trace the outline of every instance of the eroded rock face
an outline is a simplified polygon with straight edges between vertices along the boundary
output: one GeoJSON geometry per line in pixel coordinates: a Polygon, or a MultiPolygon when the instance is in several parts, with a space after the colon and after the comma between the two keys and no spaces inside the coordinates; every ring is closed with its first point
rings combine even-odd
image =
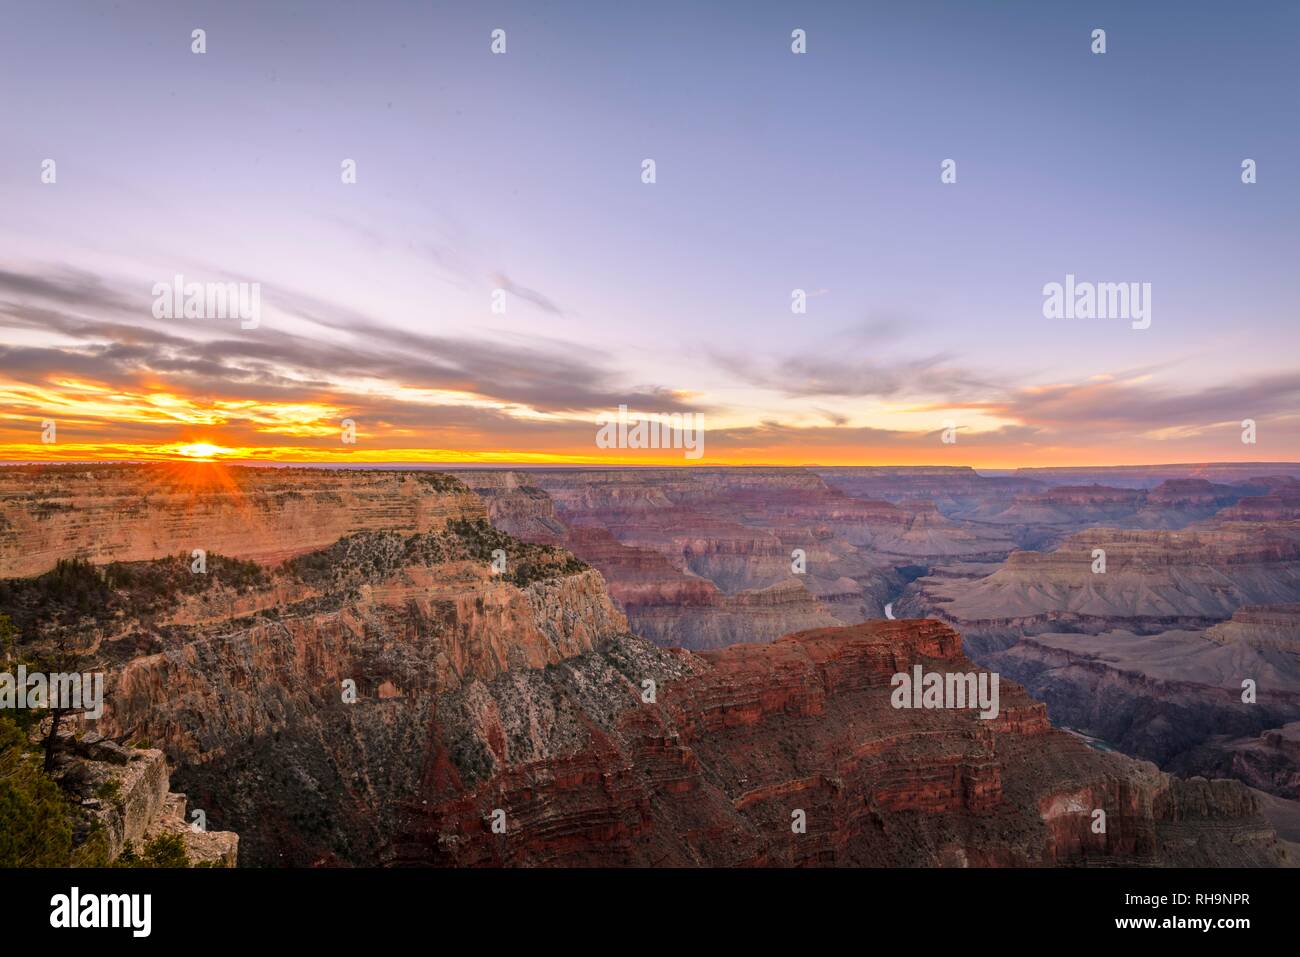
{"type": "MultiPolygon", "coordinates": [[[[1250,479],[1254,492],[1179,531],[1095,528],[1077,532],[1049,551],[1018,551],[992,570],[938,569],[914,583],[897,606],[903,614],[934,616],[962,630],[968,651],[983,665],[1013,677],[1048,704],[1052,720],[1179,773],[1235,777],[1285,798],[1298,772],[1290,749],[1270,744],[1286,737],[1270,734],[1300,716],[1300,523],[1291,514],[1292,477],[1250,479]]],[[[1206,496],[1218,500],[1221,489],[1183,480],[1129,493],[1148,503],[1157,495],[1176,508],[1192,507],[1206,496]]],[[[1074,490],[1056,488],[1041,495],[1044,500],[1074,490]]]]}
{"type": "Polygon", "coordinates": [[[1041,541],[1051,540],[1044,530],[1070,531],[1093,525],[1139,528],[1158,528],[1177,529],[1210,517],[1242,498],[1244,493],[1238,487],[1214,484],[1202,479],[1177,479],[1164,482],[1152,489],[1111,487],[1103,485],[1074,486],[1066,485],[1020,495],[1006,508],[996,501],[966,510],[963,517],[1003,525],[1015,525],[1034,530],[1041,541]]]}
{"type": "MultiPolygon", "coordinates": [[[[418,782],[437,693],[473,706],[476,687],[511,673],[539,672],[582,654],[627,628],[594,570],[545,575],[523,587],[494,573],[487,560],[466,560],[435,537],[370,533],[343,542],[238,594],[218,583],[184,600],[152,623],[130,622],[100,645],[103,659],[121,664],[112,672],[108,711],[99,725],[105,733],[160,745],[179,766],[187,789],[207,807],[221,807],[222,819],[249,828],[248,860],[262,863],[367,860],[393,806],[390,795],[408,793],[418,782]],[[349,705],[342,694],[351,680],[358,700],[376,706],[349,705]],[[141,645],[159,647],[155,653],[131,656],[141,645]]],[[[442,719],[451,725],[454,708],[444,705],[442,719]]]]}
{"type": "Polygon", "coordinates": [[[1300,781],[1300,757],[1294,747],[1286,747],[1282,726],[1300,720],[1300,604],[1240,607],[1231,620],[1205,628],[1177,628],[1146,634],[1124,629],[1023,634],[1017,639],[978,637],[974,640],[981,663],[1021,682],[1034,696],[1047,702],[1054,724],[1081,730],[1124,752],[1145,758],[1179,774],[1237,778],[1283,798],[1294,798],[1295,781],[1300,781]]]}
{"type": "MultiPolygon", "coordinates": [[[[1221,596],[1213,573],[1160,571],[1164,553],[1190,549],[1198,553],[1175,560],[1192,568],[1220,561],[1224,552],[1248,546],[1226,540],[1220,550],[1196,545],[1203,537],[1221,535],[1218,516],[1245,507],[1273,522],[1296,481],[1284,475],[1228,485],[1172,470],[1119,470],[1123,485],[980,475],[969,468],[928,468],[556,470],[460,472],[461,479],[486,497],[493,522],[529,540],[560,542],[602,571],[637,632],[661,644],[710,649],[740,640],[766,640],[803,628],[883,617],[886,604],[927,615],[945,603],[980,598],[971,588],[952,594],[937,586],[927,602],[901,593],[918,573],[973,579],[982,567],[1007,561],[988,585],[984,610],[946,609],[966,622],[1000,621],[1013,633],[1036,615],[1054,615],[1052,628],[1072,619],[1102,628],[1129,593],[1148,592],[1143,627],[1202,624],[1230,615],[1239,600],[1280,601],[1284,590],[1252,587],[1221,596]],[[1109,583],[1090,580],[1092,548],[1106,546],[1121,567],[1109,583]],[[1210,577],[1186,591],[1202,601],[1181,611],[1188,573],[1210,577]],[[1171,530],[1170,536],[1128,536],[1122,530],[1171,530]],[[804,573],[791,571],[796,548],[804,557],[804,573]],[[1120,594],[1119,602],[1099,590],[1102,585],[1120,594]],[[1151,579],[1149,565],[1171,580],[1151,579]]],[[[1252,540],[1261,522],[1238,529],[1237,539],[1252,540]]]]}
{"type": "Polygon", "coordinates": [[[1275,650],[1300,659],[1300,602],[1257,606],[1249,605],[1238,608],[1229,620],[1212,626],[1205,633],[1206,639],[1218,644],[1230,646],[1240,644],[1262,651],[1275,650]]]}
{"type": "MultiPolygon", "coordinates": [[[[1142,762],[1098,751],[1050,727],[1044,706],[1003,680],[999,717],[986,722],[967,710],[902,710],[890,706],[890,677],[916,663],[938,671],[970,671],[959,634],[941,621],[909,621],[817,629],[774,641],[694,654],[635,638],[598,572],[554,546],[523,543],[487,525],[484,506],[457,482],[358,472],[333,475],[321,485],[341,495],[351,481],[370,499],[374,527],[307,549],[281,526],[289,560],[275,565],[261,534],[231,533],[232,557],[262,559],[262,568],[214,559],[200,581],[175,556],[103,569],[107,600],[82,618],[62,613],[48,627],[84,632],[109,680],[102,734],[160,749],[175,768],[172,779],[223,828],[240,832],[240,861],[250,864],[799,864],[1276,863],[1281,852],[1240,785],[1179,781],[1142,762]],[[1107,811],[1105,834],[1090,829],[1097,809],[1107,811]],[[790,830],[795,811],[803,811],[806,834],[790,830]]],[[[797,476],[782,498],[770,477],[754,473],[726,492],[730,515],[709,514],[718,491],[674,476],[667,490],[648,487],[641,476],[567,489],[565,496],[638,508],[695,510],[691,525],[607,525],[555,509],[568,540],[622,567],[623,606],[699,600],[715,610],[738,607],[733,635],[807,583],[761,579],[792,527],[812,538],[811,560],[849,562],[852,535],[878,506],[824,497],[818,477],[797,476]],[[736,532],[761,515],[770,525],[748,538],[736,532]]],[[[536,529],[552,519],[515,478],[496,479],[498,513],[536,529]]],[[[852,574],[817,579],[817,602],[829,606],[854,590],[852,574]]],[[[900,528],[943,529],[942,517],[908,504],[900,528]]],[[[190,512],[191,499],[167,499],[156,518],[166,529],[190,512]]],[[[7,587],[34,623],[43,587],[7,587]]]]}
{"type": "Polygon", "coordinates": [[[552,550],[519,545],[484,525],[410,536],[389,532],[362,533],[289,563],[238,593],[218,582],[149,621],[120,622],[99,646],[100,657],[113,665],[102,733],[159,746],[178,767],[177,779],[194,801],[211,810],[225,826],[244,831],[247,863],[375,862],[402,801],[417,793],[433,736],[452,734],[463,760],[490,766],[494,747],[505,757],[546,753],[549,737],[528,730],[554,708],[548,691],[518,676],[543,675],[627,632],[626,620],[609,600],[599,574],[552,550]],[[499,715],[508,695],[492,703],[496,718],[479,713],[483,685],[498,681],[518,689],[517,723],[506,736],[499,715]],[[511,548],[507,572],[496,574],[489,554],[499,544],[511,548]],[[467,729],[486,729],[477,739],[467,729]]]}
{"type": "Polygon", "coordinates": [[[1148,764],[1094,750],[1048,725],[1044,708],[1013,685],[1003,684],[1001,715],[987,722],[967,711],[900,711],[890,705],[890,677],[918,662],[932,669],[969,669],[956,632],[936,622],[909,621],[807,632],[764,645],[741,645],[691,658],[683,676],[662,686],[655,706],[634,699],[602,716],[564,755],[469,782],[447,773],[431,779],[393,851],[393,863],[467,865],[827,865],[938,866],[1087,863],[1278,863],[1283,852],[1245,787],[1233,782],[1179,781],[1148,764]],[[1091,829],[1098,808],[1106,811],[1106,834],[1091,829]],[[791,831],[797,816],[808,822],[806,834],[791,831]],[[493,833],[491,823],[499,810],[505,833],[493,833]]]}
{"type": "Polygon", "coordinates": [[[1262,486],[1267,490],[1262,494],[1249,496],[1219,513],[1217,517],[1223,521],[1267,522],[1300,520],[1300,482],[1289,476],[1255,479],[1253,483],[1262,486]]]}
{"type": "Polygon", "coordinates": [[[1075,534],[1053,551],[1018,551],[989,576],[973,579],[921,579],[900,606],[906,612],[936,615],[961,627],[968,636],[984,632],[1012,635],[1059,629],[1063,623],[1091,632],[1121,626],[1150,630],[1182,626],[1207,626],[1230,617],[1241,605],[1287,603],[1300,595],[1300,522],[1257,523],[1231,522],[1172,532],[1098,528],[1075,534]],[[1093,571],[1100,552],[1105,554],[1105,572],[1093,571]]]}
{"type": "Polygon", "coordinates": [[[164,834],[179,837],[190,865],[237,866],[239,838],[234,832],[200,829],[186,815],[186,795],[170,792],[170,778],[164,754],[158,749],[124,747],[102,737],[97,731],[79,734],[62,733],[52,777],[59,782],[77,812],[79,837],[88,836],[90,826],[103,838],[107,862],[116,861],[129,846],[137,853],[145,850],[151,840],[164,834]]]}
{"type": "MultiPolygon", "coordinates": [[[[252,620],[167,628],[164,652],[127,661],[112,685],[104,730],[148,740],[172,756],[187,792],[243,838],[243,860],[252,864],[740,864],[1011,865],[1083,862],[1189,863],[1188,848],[1167,834],[1192,834],[1194,851],[1223,863],[1275,863],[1280,852],[1241,788],[1184,800],[1186,784],[1133,760],[1096,751],[1049,726],[1045,707],[1003,681],[998,719],[983,721],[972,711],[894,709],[890,678],[918,663],[928,670],[971,670],[956,632],[937,621],[888,622],[807,632],[764,645],[742,645],[700,655],[658,648],[628,634],[593,570],[553,576],[519,587],[472,563],[398,563],[332,603],[314,595],[285,608],[266,606],[252,620]],[[1108,811],[1105,836],[1089,829],[1096,808],[1108,811]],[[354,704],[338,695],[346,675],[358,682],[354,704]],[[789,830],[796,809],[809,821],[806,835],[789,830]],[[507,830],[491,830],[498,809],[507,830]]],[[[185,603],[174,620],[199,621],[222,602],[216,595],[185,603]]]]}
{"type": "Polygon", "coordinates": [[[49,570],[59,558],[83,558],[95,563],[144,560],[200,549],[269,564],[331,544],[344,535],[364,530],[399,529],[409,532],[436,530],[450,520],[486,517],[484,502],[455,480],[438,472],[249,468],[185,462],[177,465],[29,466],[0,468],[0,578],[30,576],[49,570]]]}
{"type": "Polygon", "coordinates": [[[937,556],[976,560],[1005,557],[1015,543],[1001,530],[969,527],[946,519],[931,502],[904,497],[896,503],[858,498],[832,487],[820,476],[804,469],[707,469],[598,470],[548,469],[525,473],[470,470],[456,474],[485,497],[493,523],[529,541],[559,542],[603,573],[617,602],[628,615],[634,631],[662,645],[706,649],[741,641],[766,641],[797,630],[884,616],[884,606],[900,593],[909,575],[937,556]]]}
{"type": "Polygon", "coordinates": [[[1194,754],[1190,760],[1195,761],[1201,766],[1222,769],[1223,776],[1236,778],[1272,795],[1292,800],[1300,800],[1300,721],[1293,721],[1280,727],[1270,729],[1255,737],[1224,741],[1217,738],[1206,744],[1203,754],[1194,754]]]}
{"type": "Polygon", "coordinates": [[[556,514],[553,501],[547,493],[536,486],[528,474],[512,470],[461,471],[456,475],[486,502],[490,519],[494,526],[511,535],[524,541],[556,543],[563,541],[567,530],[556,514]]]}

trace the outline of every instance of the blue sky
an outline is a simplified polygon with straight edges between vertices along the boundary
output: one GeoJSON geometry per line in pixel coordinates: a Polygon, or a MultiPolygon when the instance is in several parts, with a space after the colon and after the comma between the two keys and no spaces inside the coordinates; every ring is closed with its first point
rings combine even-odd
{"type": "Polygon", "coordinates": [[[68,449],[199,440],[229,447],[330,445],[332,427],[280,434],[230,411],[237,395],[358,416],[367,448],[594,457],[592,416],[623,396],[646,410],[701,409],[716,432],[707,461],[948,461],[996,465],[1300,457],[1295,410],[1300,187],[1289,168],[1297,150],[1298,7],[1272,4],[658,4],[606,10],[595,4],[253,3],[9,3],[0,51],[0,249],[5,267],[0,440],[17,450],[59,389],[58,356],[132,407],[151,391],[224,412],[204,419],[106,415],[102,403],[55,402],[55,415],[69,415],[68,449]],[[260,281],[269,312],[261,329],[157,327],[148,314],[151,283],[174,276],[260,281]],[[1042,286],[1069,273],[1086,280],[1152,283],[1153,324],[1043,318],[1042,286]],[[375,360],[355,370],[311,348],[325,343],[375,360]],[[1242,447],[1235,423],[1248,416],[1261,422],[1259,446],[1242,447]],[[934,438],[947,420],[960,424],[959,452],[934,438]],[[488,309],[493,288],[509,289],[506,316],[488,309]],[[807,315],[790,314],[793,288],[810,293],[807,315]],[[791,29],[807,30],[808,54],[790,53],[791,29]],[[507,54],[490,54],[491,29],[507,30],[507,54]],[[42,159],[58,161],[57,185],[39,182],[42,159]],[[1259,183],[1240,183],[1244,157],[1257,160],[1259,183]],[[957,183],[940,184],[939,163],[957,160],[957,183]],[[207,54],[190,53],[193,28],[207,30],[207,54]],[[340,183],[343,159],[357,160],[357,184],[340,183]],[[657,183],[640,182],[642,159],[657,161],[657,183]],[[1107,30],[1107,53],[1089,51],[1095,27],[1107,30]],[[429,355],[431,373],[395,359],[429,355]],[[511,376],[530,381],[527,398],[512,393],[511,376]],[[570,395],[577,378],[592,382],[591,394],[570,395]],[[192,339],[192,350],[150,336],[192,339]],[[58,310],[63,325],[31,318],[58,310]]]}

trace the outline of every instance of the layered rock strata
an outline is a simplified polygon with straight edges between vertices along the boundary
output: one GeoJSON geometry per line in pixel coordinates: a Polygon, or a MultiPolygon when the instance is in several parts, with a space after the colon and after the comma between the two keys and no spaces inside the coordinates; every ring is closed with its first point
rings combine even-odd
{"type": "Polygon", "coordinates": [[[345,534],[374,529],[437,530],[450,520],[486,517],[484,502],[454,479],[434,472],[230,467],[213,463],[187,463],[173,466],[106,465],[102,466],[49,465],[0,468],[0,578],[36,575],[49,569],[61,558],[81,558],[97,563],[151,559],[200,549],[270,564],[331,544],[345,534]]]}

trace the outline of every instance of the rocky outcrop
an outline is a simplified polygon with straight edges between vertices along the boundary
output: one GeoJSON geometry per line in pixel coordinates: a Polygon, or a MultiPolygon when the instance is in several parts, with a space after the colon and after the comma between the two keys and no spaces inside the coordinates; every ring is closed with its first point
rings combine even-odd
{"type": "Polygon", "coordinates": [[[634,598],[622,589],[629,615],[642,635],[664,647],[687,646],[696,650],[717,648],[743,641],[770,641],[801,627],[838,625],[842,621],[797,579],[790,578],[770,586],[729,595],[714,591],[709,594],[708,604],[703,606],[678,605],[673,593],[657,593],[650,602],[642,595],[634,598]]]}
{"type": "Polygon", "coordinates": [[[963,866],[967,865],[1279,863],[1283,852],[1246,788],[1234,782],[1181,781],[1138,761],[1097,751],[1050,727],[1044,709],[1013,685],[1003,684],[1001,715],[985,722],[971,712],[899,710],[890,705],[890,679],[916,663],[944,671],[969,669],[956,633],[937,622],[889,622],[803,633],[764,645],[741,645],[689,658],[683,676],[660,687],[653,705],[626,687],[621,708],[605,710],[563,754],[468,781],[456,774],[448,755],[432,754],[430,775],[393,854],[392,863],[460,865],[780,865],[963,866]],[[1097,810],[1105,811],[1105,834],[1092,831],[1097,810]]]}
{"type": "Polygon", "coordinates": [[[866,501],[833,488],[813,471],[798,469],[670,469],[592,470],[548,469],[527,472],[526,479],[485,472],[458,473],[486,498],[494,522],[530,541],[558,541],[602,572],[635,631],[661,644],[706,649],[742,640],[768,640],[799,629],[880,617],[911,575],[937,555],[970,560],[1002,559],[1014,545],[1002,531],[967,527],[948,520],[929,501],[866,501]],[[537,500],[513,501],[522,487],[541,489],[554,503],[553,518],[537,500]],[[564,530],[560,539],[553,521],[564,530]]]}
{"type": "Polygon", "coordinates": [[[1275,650],[1300,659],[1300,603],[1293,602],[1274,605],[1244,606],[1237,609],[1230,620],[1211,626],[1205,633],[1205,638],[1214,643],[1227,646],[1242,645],[1261,651],[1275,650]]]}
{"type": "MultiPolygon", "coordinates": [[[[982,664],[1013,677],[1047,703],[1054,723],[1083,731],[1124,752],[1146,758],[1179,773],[1238,777],[1263,790],[1288,788],[1287,751],[1261,744],[1262,736],[1300,716],[1300,521],[1225,521],[1250,503],[1273,502],[1268,496],[1248,497],[1209,520],[1175,531],[1096,528],[1074,534],[1052,551],[1015,553],[988,575],[934,574],[916,581],[897,606],[903,614],[928,615],[950,622],[964,633],[967,650],[982,664]],[[1256,697],[1242,700],[1249,687],[1256,697]]],[[[1172,501],[1202,495],[1204,488],[1173,482],[1161,487],[1172,501]]],[[[1285,488],[1292,480],[1258,480],[1261,485],[1285,488]]]]}
{"type": "MultiPolygon", "coordinates": [[[[580,558],[599,570],[607,581],[610,595],[629,618],[633,631],[665,647],[715,648],[742,640],[770,640],[808,625],[832,625],[844,621],[826,606],[842,596],[827,595],[824,603],[808,589],[805,579],[790,574],[787,563],[784,575],[773,575],[773,584],[726,593],[713,581],[672,563],[663,553],[652,548],[619,543],[606,529],[578,526],[571,530],[564,544],[580,558]]],[[[846,600],[860,600],[862,586],[850,579],[846,584],[846,600]]]]}
{"type": "Polygon", "coordinates": [[[117,860],[128,847],[140,852],[160,835],[178,836],[190,865],[236,866],[240,838],[233,832],[205,830],[199,819],[187,820],[185,795],[171,792],[167,764],[163,752],[157,749],[124,747],[94,732],[78,733],[62,733],[52,777],[62,788],[77,813],[77,843],[95,837],[103,840],[107,863],[117,860]]]}
{"type": "Polygon", "coordinates": [[[1285,603],[1300,597],[1300,522],[1264,524],[1236,522],[1175,532],[1092,529],[1074,535],[1049,552],[1016,551],[992,574],[976,580],[926,578],[918,581],[899,608],[912,614],[932,614],[960,626],[966,634],[993,633],[1012,636],[1070,627],[1094,632],[1121,626],[1151,631],[1174,627],[1204,627],[1231,616],[1241,605],[1285,603]],[[1105,572],[1092,570],[1104,552],[1105,572]]]}
{"type": "Polygon", "coordinates": [[[1235,778],[1272,795],[1291,800],[1300,800],[1300,721],[1293,721],[1281,727],[1270,729],[1257,736],[1225,741],[1213,740],[1192,758],[1204,766],[1213,766],[1225,777],[1235,778]]]}
{"type": "Polygon", "coordinates": [[[1263,522],[1300,520],[1300,481],[1290,477],[1276,477],[1252,480],[1252,485],[1263,486],[1266,490],[1263,494],[1247,497],[1219,513],[1217,518],[1223,521],[1263,522]]]}
{"type": "Polygon", "coordinates": [[[556,515],[553,501],[547,493],[534,485],[526,473],[510,470],[491,470],[473,471],[456,471],[455,476],[487,502],[489,519],[494,526],[523,541],[553,543],[563,542],[567,530],[556,515]]]}
{"type": "MultiPolygon", "coordinates": [[[[103,639],[98,654],[113,665],[102,731],[117,739],[149,741],[178,765],[177,780],[205,808],[220,808],[221,819],[245,836],[244,859],[250,863],[375,862],[374,851],[394,824],[395,797],[417,789],[431,726],[454,721],[457,700],[469,727],[483,684],[548,671],[626,632],[626,618],[610,603],[599,574],[552,550],[515,543],[482,525],[408,536],[390,532],[363,533],[284,565],[240,596],[235,618],[220,616],[233,600],[221,584],[182,600],[150,622],[133,621],[103,639]],[[506,572],[495,572],[491,554],[500,546],[506,556],[506,572]]],[[[523,697],[526,710],[550,707],[541,688],[523,697]]]]}
{"type": "Polygon", "coordinates": [[[1081,730],[1111,746],[1154,761],[1178,773],[1238,778],[1260,789],[1289,798],[1300,771],[1295,749],[1286,747],[1282,726],[1300,719],[1300,655],[1294,645],[1300,631],[1300,605],[1241,608],[1232,620],[1204,630],[1175,629],[1147,636],[1121,630],[1098,633],[1049,633],[1025,637],[1005,647],[985,647],[979,656],[984,664],[1012,677],[1048,703],[1054,723],[1081,730]]]}
{"type": "Polygon", "coordinates": [[[269,564],[328,545],[347,534],[375,529],[436,530],[451,520],[469,520],[487,515],[482,501],[454,478],[434,472],[229,467],[213,463],[186,463],[173,465],[13,466],[0,468],[0,578],[28,576],[49,570],[59,558],[83,558],[96,563],[144,560],[201,549],[269,564]]]}
{"type": "Polygon", "coordinates": [[[1202,479],[1175,479],[1166,481],[1151,489],[1103,486],[1097,484],[1086,486],[1063,485],[1017,496],[1008,507],[996,502],[966,510],[962,517],[994,524],[1020,526],[1043,542],[1052,540],[1047,530],[1075,530],[1094,525],[1134,528],[1158,528],[1177,529],[1212,516],[1241,499],[1244,493],[1239,487],[1214,484],[1202,479]]]}
{"type": "Polygon", "coordinates": [[[988,651],[980,655],[984,662],[1024,684],[1035,696],[1047,701],[1054,723],[1082,730],[1126,752],[1192,773],[1215,772],[1215,763],[1197,765],[1185,756],[1214,736],[1254,735],[1300,716],[1300,660],[1261,654],[1248,647],[1217,645],[1194,631],[1172,631],[1146,636],[1119,631],[1097,634],[1055,633],[1026,637],[1001,650],[988,651]],[[1243,681],[1254,682],[1258,700],[1243,702],[1243,681]]]}
{"type": "MultiPolygon", "coordinates": [[[[954,628],[933,619],[818,628],[772,641],[693,653],[638,639],[607,592],[600,572],[553,545],[520,542],[486,522],[487,508],[458,482],[344,472],[324,484],[353,482],[399,510],[433,489],[424,527],[366,529],[306,551],[291,536],[279,544],[294,557],[260,567],[213,557],[202,576],[175,557],[63,570],[48,582],[7,582],[2,593],[20,604],[24,626],[45,620],[41,641],[75,634],[107,675],[106,710],[96,730],[114,741],[156,747],[174,767],[173,781],[214,820],[240,834],[240,863],[258,865],[477,865],[619,864],[798,865],[1270,864],[1283,854],[1244,786],[1176,779],[1150,765],[1096,749],[1050,726],[1045,706],[1005,679],[995,721],[965,709],[898,709],[891,704],[891,676],[915,665],[943,673],[975,671],[954,628]],[[97,602],[41,618],[49,587],[72,581],[97,602]],[[1103,833],[1091,827],[1098,809],[1107,815],[1103,833]]],[[[664,490],[647,487],[642,476],[564,488],[564,496],[677,514],[667,526],[557,508],[566,536],[625,569],[623,605],[662,589],[722,613],[739,608],[733,633],[804,594],[825,607],[844,600],[868,565],[849,537],[865,509],[819,491],[817,476],[775,479],[759,472],[738,477],[719,505],[718,490],[675,475],[664,490]],[[807,535],[809,564],[829,567],[815,575],[716,583],[752,559],[759,572],[798,537],[807,535]],[[747,539],[736,531],[761,517],[770,524],[747,539]]],[[[238,558],[264,554],[259,536],[231,537],[238,558]]],[[[173,823],[178,801],[153,787],[143,790],[173,823]]],[[[918,505],[899,505],[914,526],[943,528],[918,505]]]]}

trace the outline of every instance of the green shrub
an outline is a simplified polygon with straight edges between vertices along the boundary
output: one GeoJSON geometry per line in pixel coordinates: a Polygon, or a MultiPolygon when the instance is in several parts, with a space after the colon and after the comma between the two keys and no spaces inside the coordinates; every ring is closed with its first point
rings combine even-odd
{"type": "Polygon", "coordinates": [[[96,789],[96,795],[99,799],[116,802],[121,800],[121,788],[120,781],[116,778],[111,778],[101,783],[96,789]]]}
{"type": "Polygon", "coordinates": [[[143,852],[139,854],[131,843],[127,845],[112,866],[123,868],[185,868],[191,866],[186,852],[183,838],[177,834],[165,834],[154,838],[147,843],[143,852]]]}
{"type": "Polygon", "coordinates": [[[29,747],[24,733],[7,715],[0,715],[0,867],[60,867],[69,865],[72,851],[72,813],[58,785],[45,774],[38,756],[29,747]]]}

